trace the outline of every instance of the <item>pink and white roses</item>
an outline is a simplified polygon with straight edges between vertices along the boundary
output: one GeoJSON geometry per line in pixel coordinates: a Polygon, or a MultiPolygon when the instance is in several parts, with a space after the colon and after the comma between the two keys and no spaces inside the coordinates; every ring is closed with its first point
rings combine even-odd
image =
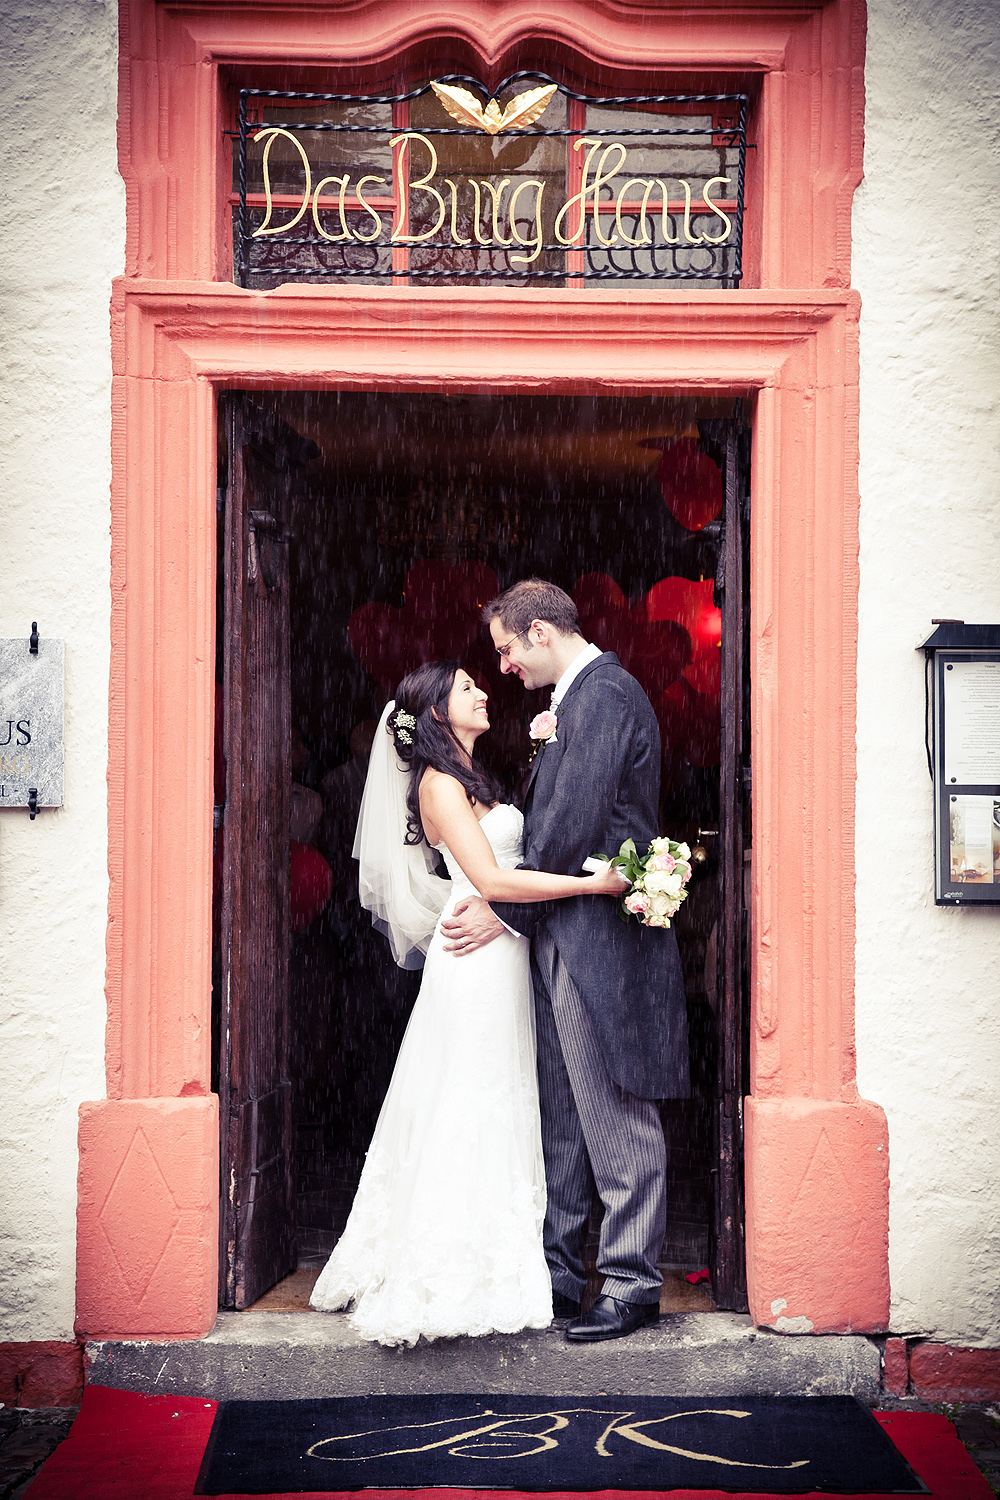
{"type": "Polygon", "coordinates": [[[687,887],[692,871],[689,846],[663,837],[652,840],[646,856],[639,856],[634,841],[630,839],[623,843],[618,855],[611,861],[631,884],[631,888],[623,898],[618,913],[626,920],[633,916],[646,926],[668,928],[687,895],[687,887]]]}

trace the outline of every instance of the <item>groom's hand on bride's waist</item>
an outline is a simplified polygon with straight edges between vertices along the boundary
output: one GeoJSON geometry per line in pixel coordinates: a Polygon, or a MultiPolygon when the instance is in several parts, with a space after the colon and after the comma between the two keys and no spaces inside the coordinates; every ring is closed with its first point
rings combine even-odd
{"type": "Polygon", "coordinates": [[[507,930],[488,904],[481,897],[473,896],[457,904],[450,916],[441,922],[441,930],[445,940],[445,951],[460,956],[470,953],[488,944],[507,930]]]}

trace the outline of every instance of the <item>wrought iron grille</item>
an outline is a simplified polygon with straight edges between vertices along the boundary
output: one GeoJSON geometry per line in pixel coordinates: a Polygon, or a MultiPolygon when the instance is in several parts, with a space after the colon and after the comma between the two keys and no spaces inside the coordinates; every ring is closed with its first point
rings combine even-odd
{"type": "Polygon", "coordinates": [[[609,281],[640,280],[699,287],[736,288],[741,282],[748,98],[744,93],[588,97],[538,73],[519,72],[504,80],[491,98],[473,78],[450,74],[404,94],[368,96],[241,89],[232,190],[234,278],[243,287],[268,288],[288,281],[384,284],[599,285],[609,281]]]}

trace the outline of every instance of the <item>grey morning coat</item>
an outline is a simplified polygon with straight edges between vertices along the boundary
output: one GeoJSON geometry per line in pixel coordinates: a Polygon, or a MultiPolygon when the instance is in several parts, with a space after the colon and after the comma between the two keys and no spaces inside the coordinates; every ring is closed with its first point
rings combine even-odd
{"type": "MultiPolygon", "coordinates": [[[[542,745],[535,756],[525,800],[525,868],[561,874],[580,874],[584,859],[595,854],[615,855],[629,836],[642,854],[658,832],[660,737],[652,706],[637,681],[623,669],[616,655],[608,651],[580,670],[558,708],[556,742],[542,745]]],[[[689,1069],[686,1005],[675,932],[620,921],[613,898],[583,896],[541,903],[491,903],[498,916],[512,929],[530,937],[544,921],[585,1003],[614,1081],[632,1094],[651,1099],[688,1097],[689,1069]]]]}

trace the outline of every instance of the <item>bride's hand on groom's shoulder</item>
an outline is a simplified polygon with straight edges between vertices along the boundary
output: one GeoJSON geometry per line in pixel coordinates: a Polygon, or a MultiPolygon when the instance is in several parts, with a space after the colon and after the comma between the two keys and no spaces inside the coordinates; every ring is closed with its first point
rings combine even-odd
{"type": "Polygon", "coordinates": [[[442,934],[445,939],[444,951],[459,956],[464,956],[488,944],[506,930],[487,902],[476,896],[472,896],[458,903],[449,917],[442,920],[441,925],[442,934]]]}

